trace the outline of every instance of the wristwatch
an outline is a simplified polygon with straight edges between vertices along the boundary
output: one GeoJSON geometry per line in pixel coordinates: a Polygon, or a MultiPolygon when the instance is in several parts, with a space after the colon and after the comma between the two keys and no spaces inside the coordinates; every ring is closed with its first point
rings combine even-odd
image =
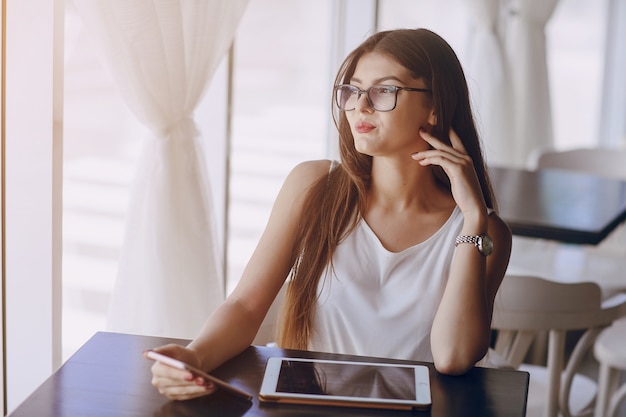
{"type": "Polygon", "coordinates": [[[470,243],[476,246],[478,250],[482,255],[487,256],[491,254],[493,250],[493,242],[490,236],[486,234],[481,234],[483,235],[471,236],[464,235],[458,236],[455,240],[455,247],[463,243],[470,243]]]}

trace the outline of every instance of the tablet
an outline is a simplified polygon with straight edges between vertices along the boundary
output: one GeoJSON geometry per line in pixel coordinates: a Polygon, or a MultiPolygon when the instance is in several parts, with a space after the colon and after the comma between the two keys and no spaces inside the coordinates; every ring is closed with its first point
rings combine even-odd
{"type": "Polygon", "coordinates": [[[429,369],[423,365],[416,365],[311,359],[272,357],[268,360],[259,396],[260,401],[265,402],[299,404],[398,409],[428,409],[431,404],[429,369]]]}

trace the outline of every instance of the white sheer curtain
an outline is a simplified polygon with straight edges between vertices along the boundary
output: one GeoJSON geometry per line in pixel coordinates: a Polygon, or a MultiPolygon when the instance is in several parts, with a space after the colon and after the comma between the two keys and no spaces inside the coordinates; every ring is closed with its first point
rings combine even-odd
{"type": "Polygon", "coordinates": [[[545,27],[559,0],[518,0],[510,2],[510,9],[507,21],[507,53],[513,84],[514,109],[516,130],[515,145],[512,150],[515,157],[515,165],[526,166],[530,156],[544,148],[549,148],[553,146],[553,133],[547,62],[545,27]]]}
{"type": "Polygon", "coordinates": [[[624,41],[626,37],[626,2],[622,0],[609,0],[604,67],[604,73],[602,93],[602,102],[600,114],[599,141],[600,146],[626,148],[626,76],[626,50],[624,41]]]}
{"type": "Polygon", "coordinates": [[[206,318],[223,299],[223,281],[217,247],[211,195],[204,160],[199,152],[200,138],[193,114],[215,70],[231,44],[237,26],[248,0],[74,0],[88,30],[100,47],[103,59],[127,103],[138,119],[154,134],[145,144],[137,170],[127,221],[127,228],[109,318],[109,330],[122,332],[188,338],[195,335],[206,318]]]}
{"type": "Polygon", "coordinates": [[[492,165],[515,165],[515,148],[511,145],[514,141],[514,123],[512,107],[511,84],[510,76],[505,57],[503,44],[497,30],[500,14],[500,0],[470,0],[465,3],[472,25],[472,32],[468,49],[467,66],[468,82],[472,91],[472,96],[478,123],[488,163],[492,165]]]}

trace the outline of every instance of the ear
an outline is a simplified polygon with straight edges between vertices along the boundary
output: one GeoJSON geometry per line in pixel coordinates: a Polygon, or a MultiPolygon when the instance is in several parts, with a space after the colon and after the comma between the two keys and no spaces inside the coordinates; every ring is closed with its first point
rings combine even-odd
{"type": "Polygon", "coordinates": [[[432,109],[430,114],[428,118],[428,123],[431,125],[435,126],[437,123],[437,117],[435,113],[434,109],[432,109]]]}

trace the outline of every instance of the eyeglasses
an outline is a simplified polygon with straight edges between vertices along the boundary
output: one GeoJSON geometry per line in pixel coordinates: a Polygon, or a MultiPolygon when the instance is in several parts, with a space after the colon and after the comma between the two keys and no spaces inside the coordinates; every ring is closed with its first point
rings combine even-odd
{"type": "Polygon", "coordinates": [[[415,92],[430,92],[433,90],[421,88],[414,88],[383,85],[376,85],[372,86],[366,90],[362,90],[352,85],[346,84],[341,84],[334,87],[335,102],[338,108],[343,111],[349,111],[354,110],[361,95],[366,94],[368,101],[370,107],[377,111],[383,112],[387,112],[395,109],[397,102],[397,97],[398,91],[403,90],[415,92]]]}

